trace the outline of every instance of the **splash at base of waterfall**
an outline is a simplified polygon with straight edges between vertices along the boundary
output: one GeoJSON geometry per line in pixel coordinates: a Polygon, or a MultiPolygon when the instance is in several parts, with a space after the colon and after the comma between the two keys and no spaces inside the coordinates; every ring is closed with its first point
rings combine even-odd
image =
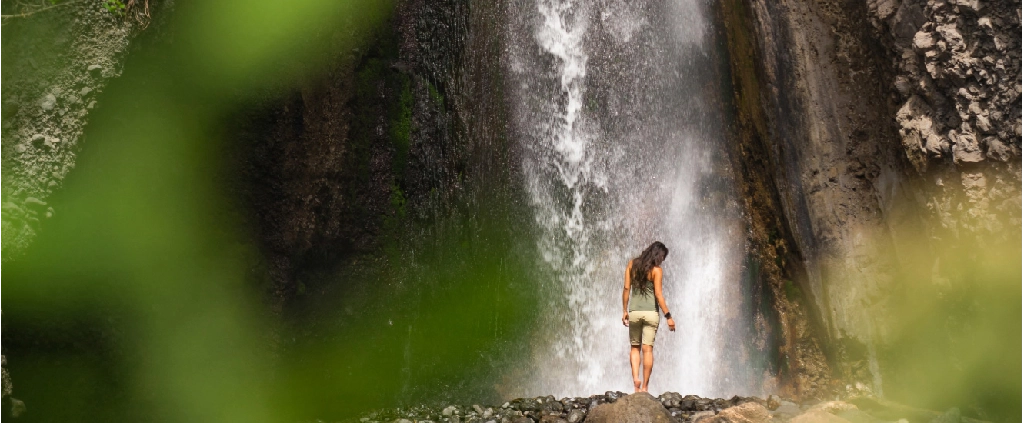
{"type": "Polygon", "coordinates": [[[664,265],[664,293],[679,328],[673,334],[662,326],[655,345],[656,364],[650,388],[706,395],[760,392],[752,360],[746,328],[753,324],[743,300],[745,245],[744,228],[725,168],[721,111],[712,106],[721,80],[709,48],[710,25],[703,1],[685,0],[670,3],[613,1],[598,3],[563,0],[522,0],[509,13],[509,77],[518,88],[510,97],[515,110],[513,123],[522,149],[522,168],[533,211],[538,252],[537,285],[546,299],[533,357],[536,369],[528,383],[533,394],[573,395],[631,387],[627,332],[620,322],[623,273],[628,261],[654,240],[663,241],[671,251],[664,265]]]}

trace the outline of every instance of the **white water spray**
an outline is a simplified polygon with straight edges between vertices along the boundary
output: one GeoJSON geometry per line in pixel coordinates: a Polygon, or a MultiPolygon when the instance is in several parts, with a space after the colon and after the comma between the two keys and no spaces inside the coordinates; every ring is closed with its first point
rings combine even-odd
{"type": "Polygon", "coordinates": [[[754,393],[752,370],[735,359],[743,348],[742,331],[734,328],[743,324],[741,282],[744,245],[742,224],[734,209],[728,209],[732,194],[724,180],[726,161],[715,154],[723,139],[721,113],[709,104],[709,87],[717,83],[713,60],[705,51],[708,35],[704,4],[698,0],[678,0],[673,3],[616,1],[522,0],[513,7],[510,40],[510,77],[517,83],[515,123],[523,149],[523,172],[538,227],[538,247],[543,263],[541,290],[549,294],[534,354],[535,371],[528,377],[529,395],[584,396],[609,390],[631,390],[627,329],[620,324],[623,274],[626,263],[652,241],[662,240],[670,250],[665,268],[665,295],[679,328],[671,334],[663,320],[655,348],[656,364],[651,390],[713,395],[754,393]]]}

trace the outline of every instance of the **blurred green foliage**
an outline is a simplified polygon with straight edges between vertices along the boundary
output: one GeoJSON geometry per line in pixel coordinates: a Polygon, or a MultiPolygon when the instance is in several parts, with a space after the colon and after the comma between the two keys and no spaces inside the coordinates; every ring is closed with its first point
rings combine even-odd
{"type": "MultiPolygon", "coordinates": [[[[401,212],[389,226],[390,243],[383,257],[359,257],[324,274],[309,275],[286,321],[268,313],[260,292],[247,277],[258,253],[244,237],[217,176],[223,164],[218,121],[252,92],[280,89],[320,69],[332,54],[324,46],[350,51],[386,20],[394,6],[390,2],[313,0],[277,1],[222,0],[178,4],[166,30],[175,42],[150,41],[130,56],[122,78],[111,85],[93,114],[77,167],[53,202],[57,211],[25,259],[9,264],[3,276],[4,340],[22,353],[10,358],[16,396],[27,395],[28,419],[60,421],[289,421],[344,417],[363,410],[413,402],[471,398],[483,401],[510,390],[504,376],[518,371],[516,358],[525,357],[540,293],[531,291],[531,258],[523,256],[523,240],[516,237],[515,207],[495,195],[464,206],[425,227],[412,225],[401,212]]],[[[896,343],[883,352],[886,392],[895,399],[940,409],[967,401],[1005,417],[1020,409],[1020,249],[997,247],[966,255],[949,254],[947,269],[956,276],[945,289],[931,286],[931,257],[921,257],[901,280],[906,289],[895,314],[896,343]]],[[[402,158],[409,149],[412,86],[408,78],[388,69],[384,60],[369,60],[356,81],[385,80],[402,94],[389,105],[393,141],[402,158]]],[[[406,202],[401,186],[394,185],[391,195],[394,208],[402,210],[406,202]]],[[[368,139],[354,133],[355,155],[368,139]]],[[[799,288],[787,281],[786,295],[800,297],[799,288]]],[[[430,98],[445,102],[436,87],[428,86],[430,98]]],[[[371,99],[374,87],[364,83],[362,98],[371,99]]]]}
{"type": "MultiPolygon", "coordinates": [[[[71,421],[298,421],[315,418],[335,419],[375,407],[395,406],[406,398],[451,395],[487,395],[468,388],[476,380],[494,393],[494,382],[484,376],[502,364],[495,361],[531,318],[525,294],[514,287],[526,277],[509,259],[515,248],[504,232],[472,219],[473,208],[440,222],[448,235],[421,236],[418,242],[395,236],[398,246],[389,257],[363,258],[350,274],[329,274],[303,283],[306,298],[321,298],[290,321],[266,312],[265,299],[247,277],[258,254],[243,234],[218,175],[224,165],[218,121],[251,93],[288,89],[291,83],[318,71],[332,55],[324,46],[350,51],[387,20],[394,4],[376,1],[229,1],[178,3],[164,32],[172,41],[149,34],[130,55],[122,77],[109,85],[90,121],[77,167],[51,201],[60,212],[47,223],[25,259],[9,264],[3,276],[5,347],[18,349],[10,358],[16,396],[25,400],[29,410],[24,419],[71,421]]],[[[395,112],[395,141],[407,152],[411,101],[407,79],[395,112]]],[[[410,225],[395,224],[395,233],[423,233],[410,225]]],[[[398,186],[391,197],[400,210],[406,202],[398,186]]]]}
{"type": "Polygon", "coordinates": [[[1021,258],[1020,237],[1007,242],[990,241],[976,246],[967,237],[958,244],[946,244],[937,251],[924,249],[907,255],[897,291],[891,299],[891,332],[885,335],[892,343],[880,349],[884,392],[889,399],[940,411],[956,405],[966,415],[993,421],[1020,421],[1022,403],[1021,378],[1021,258]]]}

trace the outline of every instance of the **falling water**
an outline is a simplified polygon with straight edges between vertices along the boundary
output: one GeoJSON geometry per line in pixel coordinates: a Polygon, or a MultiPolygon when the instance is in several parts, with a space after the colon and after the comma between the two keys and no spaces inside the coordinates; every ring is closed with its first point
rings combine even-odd
{"type": "Polygon", "coordinates": [[[679,328],[672,334],[662,322],[655,349],[657,360],[651,390],[714,395],[757,392],[742,329],[745,323],[740,286],[744,244],[743,228],[728,181],[728,164],[721,153],[724,123],[717,101],[721,79],[716,67],[707,5],[700,0],[648,1],[517,0],[510,7],[507,73],[513,85],[514,130],[522,148],[522,168],[537,227],[541,289],[547,296],[533,358],[535,370],[528,375],[531,394],[580,395],[631,388],[626,328],[620,322],[623,273],[627,261],[654,240],[662,240],[670,250],[665,268],[665,296],[679,328]]]}

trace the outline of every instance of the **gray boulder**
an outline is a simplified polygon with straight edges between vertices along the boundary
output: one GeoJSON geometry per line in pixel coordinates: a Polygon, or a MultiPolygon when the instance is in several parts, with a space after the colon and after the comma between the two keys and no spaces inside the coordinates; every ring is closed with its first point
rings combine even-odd
{"type": "Polygon", "coordinates": [[[601,404],[589,412],[586,418],[585,423],[670,423],[674,421],[669,412],[660,402],[648,393],[636,393],[621,398],[613,403],[601,404]]]}

